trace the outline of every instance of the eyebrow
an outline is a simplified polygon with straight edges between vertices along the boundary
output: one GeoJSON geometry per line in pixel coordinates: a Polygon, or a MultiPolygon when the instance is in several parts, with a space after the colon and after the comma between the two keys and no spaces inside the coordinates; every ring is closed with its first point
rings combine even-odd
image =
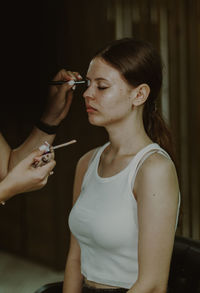
{"type": "MultiPolygon", "coordinates": [[[[109,82],[109,80],[102,77],[97,78],[93,79],[96,81],[102,81],[100,80],[107,81],[109,82]]],[[[86,76],[86,79],[91,81],[91,79],[90,78],[86,76]]]]}

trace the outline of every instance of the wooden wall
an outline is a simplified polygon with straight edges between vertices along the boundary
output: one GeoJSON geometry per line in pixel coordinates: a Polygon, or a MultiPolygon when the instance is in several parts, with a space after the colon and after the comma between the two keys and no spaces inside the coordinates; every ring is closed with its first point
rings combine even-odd
{"type": "Polygon", "coordinates": [[[179,234],[196,239],[200,239],[200,160],[199,147],[200,137],[199,133],[200,127],[200,102],[199,98],[200,88],[199,78],[200,68],[200,0],[191,1],[185,0],[170,1],[164,0],[136,0],[130,1],[116,0],[118,1],[111,0],[109,10],[109,18],[115,21],[115,34],[116,38],[129,36],[133,36],[151,41],[160,51],[164,62],[164,80],[161,98],[161,110],[166,121],[169,125],[172,132],[175,147],[182,200],[181,215],[177,232],[179,234]]]}
{"type": "Polygon", "coordinates": [[[174,136],[176,140],[180,179],[182,198],[182,217],[180,233],[195,239],[200,239],[200,169],[199,164],[200,160],[199,149],[199,144],[200,140],[199,131],[200,122],[199,117],[199,96],[200,86],[199,82],[200,58],[200,31],[199,27],[200,21],[200,3],[198,0],[194,1],[184,1],[178,0],[174,8],[174,2],[171,1],[167,3],[169,27],[169,51],[170,83],[171,119],[171,124],[174,129],[174,136]]]}

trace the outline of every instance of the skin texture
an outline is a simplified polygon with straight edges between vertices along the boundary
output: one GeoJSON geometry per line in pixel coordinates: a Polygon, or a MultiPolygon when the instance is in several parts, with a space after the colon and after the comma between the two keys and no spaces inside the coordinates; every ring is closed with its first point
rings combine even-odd
{"type": "MultiPolygon", "coordinates": [[[[137,199],[138,209],[139,241],[138,247],[139,259],[139,272],[137,281],[128,292],[139,293],[162,293],[166,292],[170,261],[174,239],[179,190],[176,172],[173,162],[159,154],[153,154],[142,164],[137,175],[133,190],[133,195],[137,199]]],[[[100,58],[95,58],[90,64],[87,75],[90,84],[84,95],[88,119],[91,124],[105,127],[109,135],[110,144],[104,151],[101,156],[98,168],[98,174],[102,177],[109,177],[114,175],[124,169],[137,152],[152,142],[145,132],[142,118],[143,106],[149,95],[150,89],[147,84],[142,84],[135,88],[132,87],[126,82],[118,71],[100,58]]],[[[83,277],[80,272],[80,248],[78,243],[72,234],[70,247],[66,267],[64,286],[63,293],[80,293],[83,279],[83,277]]],[[[83,156],[78,163],[76,171],[74,186],[73,204],[75,203],[80,193],[82,181],[90,160],[94,151],[93,150],[83,156]]],[[[86,283],[95,287],[111,287],[85,280],[86,283]]]]}

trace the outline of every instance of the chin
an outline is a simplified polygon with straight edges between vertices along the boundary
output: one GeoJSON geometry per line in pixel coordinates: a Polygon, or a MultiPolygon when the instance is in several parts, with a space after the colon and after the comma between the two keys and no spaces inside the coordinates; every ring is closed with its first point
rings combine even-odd
{"type": "Polygon", "coordinates": [[[91,125],[98,126],[102,127],[105,126],[105,123],[102,123],[104,122],[99,120],[101,119],[96,119],[96,117],[89,116],[88,119],[88,120],[91,125]]]}

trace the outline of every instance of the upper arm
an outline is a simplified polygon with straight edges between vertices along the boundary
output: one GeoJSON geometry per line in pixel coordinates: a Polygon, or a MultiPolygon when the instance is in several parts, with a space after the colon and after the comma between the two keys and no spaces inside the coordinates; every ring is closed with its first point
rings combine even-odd
{"type": "Polygon", "coordinates": [[[157,284],[163,288],[167,284],[171,255],[174,241],[176,218],[177,214],[179,190],[176,172],[174,165],[170,160],[159,154],[153,154],[143,164],[138,173],[136,180],[134,189],[137,195],[138,211],[139,240],[138,247],[139,275],[139,280],[144,281],[148,283],[157,284]]]}
{"type": "Polygon", "coordinates": [[[0,181],[7,175],[8,171],[9,162],[11,153],[11,149],[10,147],[0,132],[0,181]]]}

